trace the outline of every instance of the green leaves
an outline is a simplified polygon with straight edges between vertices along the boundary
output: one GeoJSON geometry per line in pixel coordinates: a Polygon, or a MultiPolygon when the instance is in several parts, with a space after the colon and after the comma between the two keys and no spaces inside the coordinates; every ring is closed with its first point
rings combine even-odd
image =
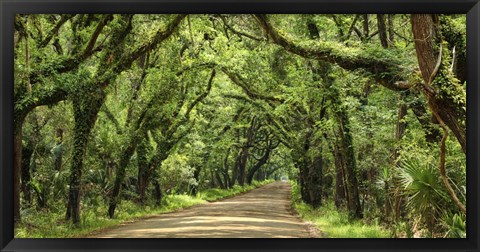
{"type": "Polygon", "coordinates": [[[466,219],[464,215],[460,214],[446,214],[443,218],[444,224],[448,229],[446,236],[450,238],[466,238],[467,233],[466,232],[466,219]]]}
{"type": "Polygon", "coordinates": [[[408,197],[407,204],[413,212],[418,212],[423,219],[429,229],[433,232],[433,221],[440,217],[440,213],[444,211],[447,204],[448,196],[446,190],[440,180],[440,176],[438,170],[434,165],[426,163],[422,163],[417,159],[411,159],[413,160],[402,161],[401,166],[398,171],[399,182],[403,190],[404,194],[408,197]]]}
{"type": "MultiPolygon", "coordinates": [[[[23,144],[36,146],[31,164],[34,171],[32,191],[42,193],[41,181],[52,182],[56,190],[47,193],[53,208],[63,209],[69,182],[69,170],[53,171],[54,159],[61,156],[64,167],[82,161],[84,168],[77,170],[74,178],[84,190],[83,208],[94,208],[94,213],[105,212],[103,199],[112,196],[114,180],[118,176],[113,203],[123,200],[135,201],[139,193],[139,173],[150,172],[145,191],[145,205],[158,188],[166,194],[188,194],[194,189],[231,186],[238,176],[238,162],[243,162],[247,173],[264,154],[267,142],[281,142],[258,171],[258,178],[286,176],[293,180],[298,179],[301,162],[316,158],[323,172],[320,182],[325,198],[332,199],[344,188],[335,188],[339,179],[336,172],[357,169],[347,177],[360,181],[358,187],[346,189],[351,192],[358,188],[366,220],[378,222],[387,218],[380,205],[384,199],[393,202],[394,192],[400,190],[407,199],[406,218],[421,219],[424,227],[443,217],[443,209],[455,210],[439,179],[437,168],[438,151],[435,145],[425,141],[425,123],[431,125],[431,116],[423,96],[416,95],[418,85],[406,91],[394,87],[392,82],[399,79],[411,83],[422,83],[417,68],[416,53],[407,15],[393,15],[392,47],[382,48],[376,30],[376,20],[362,15],[187,15],[123,15],[82,14],[73,16],[59,15],[29,15],[28,35],[29,65],[26,56],[25,39],[17,17],[15,59],[15,118],[19,126],[25,116],[23,144]],[[55,131],[59,128],[65,129],[64,141],[57,146],[55,131]],[[91,136],[75,136],[74,130],[91,129],[91,136]],[[85,153],[74,149],[75,144],[86,146],[85,153]],[[405,115],[399,118],[399,107],[404,105],[405,115]],[[419,104],[425,111],[417,112],[413,105],[419,104]],[[310,32],[313,24],[319,36],[310,32]],[[44,43],[48,34],[52,34],[51,40],[44,43]],[[28,90],[27,79],[32,85],[32,91],[28,90]],[[66,21],[55,30],[61,19],[66,21]],[[243,160],[239,158],[241,152],[246,154],[243,160]],[[213,69],[216,74],[210,83],[213,69]]],[[[441,29],[451,33],[443,47],[443,65],[433,84],[445,102],[459,108],[458,113],[465,113],[465,85],[455,80],[455,75],[450,70],[452,52],[451,41],[460,44],[465,43],[459,30],[465,23],[464,18],[452,17],[441,23],[441,29]]],[[[465,157],[455,139],[447,139],[447,170],[458,194],[465,193],[465,157]]],[[[464,220],[454,212],[443,221],[447,224],[440,230],[452,237],[462,237],[464,220]]]]}

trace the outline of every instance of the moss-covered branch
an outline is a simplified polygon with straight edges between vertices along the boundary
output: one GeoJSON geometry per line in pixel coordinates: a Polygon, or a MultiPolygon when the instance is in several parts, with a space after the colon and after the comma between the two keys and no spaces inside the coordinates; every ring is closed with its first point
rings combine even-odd
{"type": "Polygon", "coordinates": [[[382,85],[392,90],[399,91],[407,89],[411,86],[403,82],[406,78],[403,74],[402,62],[398,59],[400,55],[382,58],[376,56],[375,54],[381,53],[385,55],[392,55],[389,50],[377,48],[375,53],[364,48],[348,48],[339,43],[323,42],[318,42],[306,45],[289,40],[286,36],[281,34],[279,30],[274,27],[266,15],[256,15],[257,21],[263,29],[273,41],[275,43],[281,46],[290,52],[306,58],[319,60],[335,64],[347,70],[357,70],[362,69],[372,74],[374,79],[382,85]]]}

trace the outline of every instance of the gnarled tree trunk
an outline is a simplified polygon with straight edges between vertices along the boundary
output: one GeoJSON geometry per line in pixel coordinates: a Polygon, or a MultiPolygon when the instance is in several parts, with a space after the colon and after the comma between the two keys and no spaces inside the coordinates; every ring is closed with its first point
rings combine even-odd
{"type": "Polygon", "coordinates": [[[418,61],[423,79],[425,83],[423,91],[426,96],[431,109],[434,114],[437,114],[453,133],[460,144],[464,153],[466,153],[466,128],[465,124],[466,114],[466,110],[465,95],[459,81],[455,77],[453,73],[449,71],[449,51],[444,52],[443,44],[443,39],[440,33],[438,15],[426,14],[413,14],[411,17],[412,29],[414,37],[418,61]]]}
{"type": "Polygon", "coordinates": [[[462,87],[451,71],[449,71],[449,55],[448,51],[445,53],[442,46],[443,40],[439,29],[439,24],[438,15],[426,14],[412,14],[411,20],[417,54],[418,61],[423,78],[425,82],[423,92],[427,97],[429,106],[438,121],[444,132],[440,145],[440,173],[444,184],[452,199],[462,212],[466,213],[466,209],[463,203],[460,202],[449,182],[445,169],[445,142],[448,135],[447,126],[454,134],[462,147],[465,154],[466,152],[466,141],[465,137],[466,133],[465,123],[466,115],[466,105],[462,87]]]}
{"type": "Polygon", "coordinates": [[[104,92],[101,97],[87,98],[77,98],[73,100],[73,108],[75,121],[73,139],[74,137],[72,159],[70,171],[70,185],[67,209],[66,219],[72,219],[72,222],[76,225],[80,225],[80,212],[81,190],[81,185],[84,157],[90,134],[96,121],[99,110],[105,98],[104,92]]]}

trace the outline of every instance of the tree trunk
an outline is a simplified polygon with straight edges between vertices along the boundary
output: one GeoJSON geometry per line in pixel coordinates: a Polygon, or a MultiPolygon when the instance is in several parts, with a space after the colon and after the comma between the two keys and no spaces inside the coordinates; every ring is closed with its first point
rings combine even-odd
{"type": "Polygon", "coordinates": [[[234,185],[232,185],[232,180],[229,175],[229,166],[228,161],[230,153],[231,148],[228,148],[224,159],[223,160],[222,175],[223,173],[225,187],[230,188],[234,185]]]}
{"type": "Polygon", "coordinates": [[[26,143],[28,144],[23,148],[22,155],[22,160],[21,167],[22,165],[21,178],[21,189],[23,193],[24,200],[26,204],[30,205],[32,201],[31,200],[31,188],[29,184],[31,180],[31,172],[30,161],[32,157],[33,153],[33,147],[29,145],[31,144],[26,143]]]}
{"type": "Polygon", "coordinates": [[[345,111],[337,111],[337,120],[339,124],[340,142],[340,154],[344,157],[345,163],[345,169],[346,185],[348,194],[347,203],[348,209],[351,216],[357,218],[362,218],[362,211],[360,203],[358,186],[356,170],[356,164],[351,133],[350,132],[350,127],[348,118],[345,111]]]}
{"type": "Polygon", "coordinates": [[[248,147],[242,147],[241,151],[238,157],[236,158],[238,159],[237,166],[238,164],[237,173],[237,180],[240,186],[243,186],[245,182],[245,174],[249,152],[248,147]]]}
{"type": "Polygon", "coordinates": [[[323,166],[323,160],[321,156],[316,156],[313,160],[309,170],[309,190],[310,204],[315,208],[319,207],[321,206],[322,198],[322,186],[323,166]]]}
{"type": "Polygon", "coordinates": [[[365,39],[369,37],[369,21],[368,14],[363,14],[363,38],[365,39]]]}
{"type": "Polygon", "coordinates": [[[235,184],[237,180],[238,176],[238,168],[239,170],[238,165],[239,167],[238,162],[238,156],[235,160],[235,162],[233,166],[232,173],[232,175],[230,179],[229,180],[229,187],[232,188],[235,184]]]}
{"type": "Polygon", "coordinates": [[[429,106],[442,128],[444,132],[440,145],[440,173],[444,184],[452,199],[463,212],[466,213],[466,207],[460,202],[450,184],[445,169],[445,142],[448,135],[447,125],[451,129],[454,134],[461,145],[464,152],[466,154],[465,126],[464,122],[466,118],[465,101],[462,97],[463,90],[458,81],[449,70],[449,52],[445,53],[442,47],[443,40],[438,29],[439,25],[438,15],[422,14],[411,14],[412,29],[414,36],[418,62],[425,84],[423,90],[428,99],[429,106]]]}
{"type": "Polygon", "coordinates": [[[308,170],[307,163],[303,161],[299,164],[298,168],[299,170],[299,178],[300,194],[302,201],[310,205],[309,198],[307,187],[307,168],[308,170]]]}
{"type": "Polygon", "coordinates": [[[137,163],[138,167],[137,184],[137,189],[139,197],[139,200],[140,204],[144,205],[145,203],[145,197],[146,189],[148,186],[148,179],[147,175],[148,165],[147,156],[146,158],[147,152],[146,146],[147,144],[147,139],[143,139],[139,144],[137,147],[137,163]]]}
{"type": "Polygon", "coordinates": [[[227,184],[226,180],[225,183],[222,179],[222,177],[221,177],[219,172],[215,172],[215,177],[220,187],[220,188],[225,189],[226,189],[226,182],[227,184]]]}
{"type": "Polygon", "coordinates": [[[225,186],[225,188],[231,188],[232,186],[231,187],[231,182],[230,178],[228,174],[228,166],[227,169],[222,172],[224,184],[225,186]]]}
{"type": "Polygon", "coordinates": [[[76,121],[85,120],[84,118],[78,118],[77,116],[76,120],[74,132],[74,139],[71,168],[69,196],[66,218],[67,220],[72,219],[74,224],[79,224],[80,220],[80,200],[81,180],[83,164],[83,160],[87,143],[87,137],[90,131],[90,127],[86,125],[80,126],[81,123],[76,121]]]}
{"type": "Polygon", "coordinates": [[[89,136],[94,126],[100,108],[103,103],[105,97],[103,92],[101,98],[90,98],[90,100],[77,98],[73,100],[74,119],[75,119],[74,125],[73,146],[72,159],[70,173],[70,183],[69,196],[66,217],[67,220],[72,219],[73,224],[77,226],[81,223],[80,222],[81,183],[84,157],[89,139],[89,136]]]}
{"type": "MultiPolygon", "coordinates": [[[[145,135],[134,132],[130,140],[128,145],[122,152],[121,158],[117,170],[115,182],[113,190],[110,196],[109,208],[108,213],[111,219],[114,217],[115,208],[120,200],[120,196],[121,186],[125,178],[126,172],[126,168],[129,163],[131,157],[134,153],[142,139],[145,135]]],[[[147,164],[145,169],[141,175],[142,179],[142,187],[147,188],[149,181],[150,177],[154,174],[155,170],[161,163],[164,160],[168,157],[168,151],[173,147],[175,140],[170,142],[161,142],[157,143],[157,149],[155,154],[147,164]]],[[[138,129],[139,132],[145,129],[138,129]]]]}
{"type": "Polygon", "coordinates": [[[13,180],[14,178],[13,185],[14,185],[13,206],[14,222],[16,223],[21,221],[20,210],[20,200],[21,178],[22,156],[22,132],[24,117],[17,121],[14,133],[14,169],[13,180]]]}
{"type": "Polygon", "coordinates": [[[234,180],[236,180],[240,186],[243,186],[245,177],[245,171],[247,163],[248,155],[248,148],[242,147],[236,159],[235,164],[235,170],[234,168],[235,173],[234,180]]]}
{"type": "Polygon", "coordinates": [[[255,176],[255,180],[260,181],[261,181],[265,180],[264,175],[265,175],[264,170],[262,167],[260,168],[259,168],[257,172],[256,171],[254,178],[255,176]]]}
{"type": "Polygon", "coordinates": [[[215,174],[213,173],[216,173],[212,170],[210,170],[210,177],[211,175],[210,184],[210,188],[214,188],[216,187],[215,180],[215,174]]]}
{"type": "Polygon", "coordinates": [[[388,14],[388,33],[389,37],[388,38],[390,47],[394,45],[394,21],[393,23],[394,14],[388,14]]]}
{"type": "MultiPolygon", "coordinates": [[[[191,194],[194,196],[196,196],[198,192],[198,186],[200,175],[201,169],[201,165],[197,165],[196,167],[195,165],[195,171],[194,169],[193,177],[195,180],[197,184],[192,186],[191,194]]],[[[220,178],[219,183],[223,189],[223,184],[220,178]]],[[[217,181],[219,179],[218,173],[216,173],[217,177],[217,181]]]]}
{"type": "MultiPolygon", "coordinates": [[[[271,147],[269,143],[267,147],[266,147],[264,155],[258,161],[249,171],[247,175],[247,183],[250,184],[252,183],[254,176],[260,169],[268,160],[270,156],[271,151],[271,147]]],[[[268,143],[268,138],[267,141],[268,143]]]]}
{"type": "Polygon", "coordinates": [[[246,141],[242,148],[240,156],[239,168],[238,172],[239,180],[238,178],[239,185],[243,186],[245,182],[246,170],[249,154],[250,156],[250,147],[253,146],[253,142],[254,142],[257,131],[260,127],[258,121],[255,116],[251,120],[249,129],[246,133],[246,141]]]}
{"type": "Polygon", "coordinates": [[[302,154],[299,166],[300,168],[300,187],[302,200],[306,203],[310,205],[312,205],[312,204],[309,191],[310,183],[309,172],[311,163],[308,155],[311,145],[311,140],[313,133],[312,129],[310,128],[309,128],[306,133],[305,135],[303,147],[301,154],[302,154]]]}
{"type": "Polygon", "coordinates": [[[134,153],[137,146],[136,141],[132,141],[132,143],[128,146],[126,148],[123,152],[123,154],[119,165],[117,169],[116,177],[113,190],[111,196],[110,196],[108,213],[110,218],[113,218],[116,207],[120,199],[120,197],[119,197],[122,184],[125,178],[126,172],[126,168],[130,160],[130,158],[133,154],[134,153]]]}
{"type": "Polygon", "coordinates": [[[249,154],[249,150],[252,140],[253,142],[253,137],[251,137],[252,133],[249,133],[253,130],[251,129],[250,129],[248,134],[247,135],[247,141],[243,147],[242,148],[238,157],[237,158],[237,166],[238,164],[237,170],[238,182],[240,186],[243,186],[245,183],[246,168],[248,160],[249,154]]]}
{"type": "Polygon", "coordinates": [[[157,207],[161,206],[162,194],[161,189],[159,184],[158,179],[154,179],[153,182],[154,188],[155,204],[157,207]]]}
{"type": "Polygon", "coordinates": [[[385,15],[383,14],[377,14],[377,22],[379,34],[380,41],[383,48],[388,48],[389,46],[387,35],[387,30],[385,20],[385,15]]]}
{"type": "Polygon", "coordinates": [[[465,109],[466,107],[465,96],[463,89],[458,81],[449,70],[449,54],[448,50],[443,50],[442,45],[443,40],[438,29],[439,23],[438,16],[429,14],[411,14],[412,29],[414,37],[418,61],[422,76],[425,83],[422,90],[426,96],[430,107],[433,113],[438,115],[442,120],[454,134],[461,146],[464,153],[466,153],[466,129],[465,125],[466,113],[465,109]]]}
{"type": "Polygon", "coordinates": [[[344,178],[344,162],[340,153],[340,151],[338,146],[335,142],[335,146],[333,148],[335,163],[336,176],[335,187],[335,204],[337,208],[338,209],[339,209],[343,206],[347,196],[344,178]]]}
{"type": "Polygon", "coordinates": [[[434,26],[437,19],[438,19],[436,15],[426,14],[411,14],[412,31],[414,36],[416,52],[417,52],[417,57],[421,72],[424,80],[427,85],[431,84],[429,80],[433,75],[434,71],[437,61],[439,51],[439,47],[441,40],[440,35],[437,33],[439,32],[434,26]]]}

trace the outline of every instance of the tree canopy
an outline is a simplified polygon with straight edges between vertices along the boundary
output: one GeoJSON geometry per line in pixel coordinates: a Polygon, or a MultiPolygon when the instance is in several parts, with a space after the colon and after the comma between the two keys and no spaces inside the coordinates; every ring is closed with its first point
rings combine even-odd
{"type": "Polygon", "coordinates": [[[123,201],[129,201],[142,206],[162,204],[166,195],[182,194],[195,195],[208,188],[231,188],[258,180],[288,178],[298,184],[302,201],[316,208],[333,201],[337,209],[348,211],[350,218],[379,222],[393,230],[393,236],[408,236],[411,232],[430,237],[465,235],[466,132],[465,15],[381,14],[315,15],[305,14],[280,15],[212,14],[197,15],[109,14],[36,14],[15,16],[15,57],[14,118],[15,126],[14,199],[15,221],[20,222],[23,214],[38,214],[41,208],[64,213],[64,218],[80,227],[83,209],[100,209],[111,218],[115,218],[123,201]],[[407,225],[408,232],[398,231],[400,225],[407,225]]]}

